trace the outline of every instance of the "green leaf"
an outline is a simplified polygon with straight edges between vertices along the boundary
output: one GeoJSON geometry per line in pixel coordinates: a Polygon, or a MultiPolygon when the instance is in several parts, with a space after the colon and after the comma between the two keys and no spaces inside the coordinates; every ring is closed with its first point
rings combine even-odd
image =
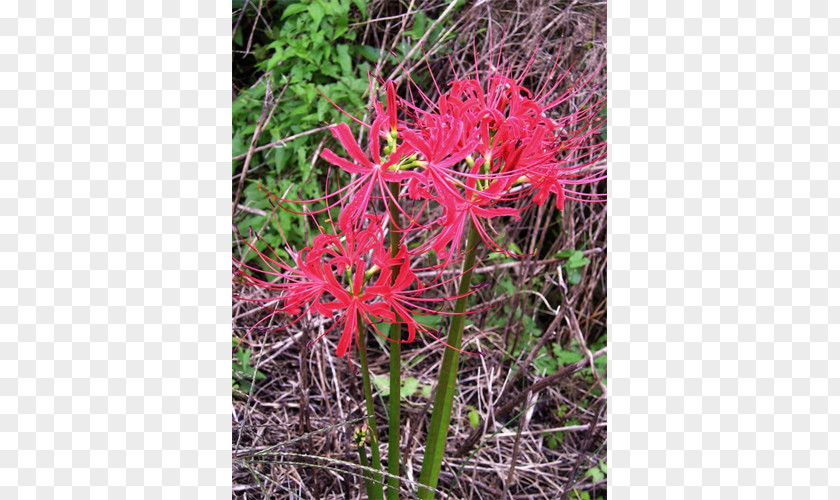
{"type": "Polygon", "coordinates": [[[480,418],[479,414],[475,409],[471,409],[468,414],[468,417],[470,424],[473,428],[477,428],[479,424],[480,418]]]}
{"type": "Polygon", "coordinates": [[[364,20],[367,16],[367,11],[366,0],[353,0],[353,2],[359,9],[362,14],[364,20]]]}
{"type": "Polygon", "coordinates": [[[342,71],[344,75],[353,76],[352,63],[349,53],[349,47],[345,44],[341,44],[336,47],[337,61],[341,67],[342,71]]]}
{"type": "Polygon", "coordinates": [[[431,396],[433,387],[431,386],[433,385],[423,385],[420,389],[421,395],[426,398],[428,398],[431,396]]]}
{"type": "Polygon", "coordinates": [[[413,320],[419,323],[430,327],[436,329],[438,329],[440,326],[442,318],[440,315],[430,315],[412,314],[413,320]]]}
{"type": "Polygon", "coordinates": [[[299,147],[296,149],[298,158],[298,166],[301,171],[306,170],[306,173],[302,174],[305,176],[309,169],[310,164],[307,157],[307,153],[306,149],[302,147],[299,147]]]}
{"type": "Polygon", "coordinates": [[[422,11],[416,14],[413,27],[410,33],[413,38],[416,40],[420,40],[425,33],[426,29],[426,21],[427,19],[424,12],[422,11]]]}
{"type": "Polygon", "coordinates": [[[413,395],[417,390],[419,386],[419,381],[415,378],[409,377],[401,380],[401,385],[400,394],[402,398],[405,398],[413,395]]]}
{"type": "MultiPolygon", "coordinates": [[[[415,378],[409,377],[401,380],[400,397],[403,399],[411,396],[415,394],[419,386],[419,381],[415,378]]],[[[390,378],[386,374],[372,377],[372,381],[374,385],[380,392],[383,397],[390,396],[390,378]]]]}
{"type": "MultiPolygon", "coordinates": [[[[599,373],[603,372],[607,365],[608,360],[606,354],[595,359],[594,360],[594,364],[596,369],[599,373]]],[[[606,385],[606,381],[604,381],[605,383],[606,385]]]]}
{"type": "Polygon", "coordinates": [[[378,376],[374,376],[372,380],[375,387],[380,391],[382,396],[390,396],[390,384],[389,377],[385,375],[380,375],[378,376]]]}
{"type": "Polygon", "coordinates": [[[319,26],[324,16],[324,9],[320,2],[316,0],[308,8],[309,13],[313,20],[314,26],[316,28],[319,26]]]}
{"type": "MultiPolygon", "coordinates": [[[[232,387],[246,393],[250,392],[251,388],[251,380],[263,380],[267,376],[261,372],[256,370],[250,363],[251,353],[249,349],[238,348],[234,354],[236,361],[232,361],[232,387]]],[[[232,338],[233,345],[236,345],[238,339],[232,338]]],[[[243,395],[234,391],[235,395],[241,397],[243,395]]]]}
{"type": "Polygon", "coordinates": [[[593,467],[587,470],[585,475],[591,476],[594,482],[600,481],[606,477],[603,470],[601,468],[604,462],[600,462],[599,466],[593,467]]]}
{"type": "Polygon", "coordinates": [[[514,294],[516,290],[512,280],[510,276],[506,274],[504,277],[499,280],[499,283],[506,293],[506,294],[510,295],[514,294]]]}
{"type": "Polygon", "coordinates": [[[559,362],[564,365],[574,363],[580,361],[584,356],[576,352],[568,351],[563,350],[559,344],[554,344],[552,349],[559,362]]]}
{"type": "Polygon", "coordinates": [[[296,3],[298,4],[293,4],[286,8],[286,9],[281,17],[281,20],[285,19],[290,16],[306,11],[309,7],[308,5],[301,3],[296,3]]]}
{"type": "Polygon", "coordinates": [[[368,60],[373,63],[377,63],[381,54],[381,50],[367,45],[357,47],[362,56],[368,60]]]}
{"type": "Polygon", "coordinates": [[[569,259],[565,266],[569,269],[574,269],[582,267],[590,263],[590,260],[584,257],[582,252],[576,251],[569,259]]]}
{"type": "Polygon", "coordinates": [[[546,356],[533,360],[533,362],[535,367],[540,374],[546,375],[550,375],[556,373],[557,369],[557,364],[555,360],[549,357],[546,356]]]}

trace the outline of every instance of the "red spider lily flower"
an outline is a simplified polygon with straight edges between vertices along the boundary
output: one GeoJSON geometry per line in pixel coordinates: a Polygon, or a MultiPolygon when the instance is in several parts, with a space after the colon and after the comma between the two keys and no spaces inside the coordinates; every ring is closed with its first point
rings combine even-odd
{"type": "Polygon", "coordinates": [[[330,129],[333,135],[338,140],[356,164],[337,155],[331,150],[325,147],[320,157],[352,174],[359,174],[358,178],[350,184],[348,193],[343,199],[349,197],[351,201],[342,209],[338,225],[342,228],[359,221],[368,208],[376,187],[379,191],[379,200],[390,196],[386,182],[401,182],[418,174],[398,168],[399,163],[415,152],[409,144],[400,145],[383,163],[380,156],[380,140],[379,133],[384,122],[390,119],[387,115],[382,114],[375,119],[370,131],[370,144],[371,160],[367,157],[353,137],[349,128],[344,122],[330,129]]]}
{"type": "Polygon", "coordinates": [[[461,247],[468,217],[484,243],[495,250],[508,254],[508,252],[495,243],[486,230],[484,220],[499,217],[509,216],[519,220],[519,212],[516,208],[497,205],[498,197],[498,189],[504,185],[500,182],[492,183],[483,191],[476,190],[477,178],[471,178],[466,180],[467,191],[471,193],[465,197],[461,196],[453,197],[443,197],[439,200],[444,208],[444,216],[439,223],[442,227],[441,231],[425,244],[420,247],[415,253],[424,253],[431,249],[438,255],[441,260],[440,268],[446,267],[456,256],[461,254],[461,247]]]}
{"type": "Polygon", "coordinates": [[[488,233],[485,220],[505,216],[520,217],[513,203],[534,193],[532,203],[542,204],[553,192],[560,208],[565,199],[584,199],[584,195],[573,192],[572,186],[596,182],[604,178],[603,172],[590,168],[602,158],[600,146],[589,146],[597,129],[593,125],[599,107],[584,105],[582,110],[557,120],[547,118],[547,111],[572,95],[570,90],[560,98],[543,105],[546,96],[535,99],[518,81],[501,74],[493,74],[487,80],[486,90],[478,80],[456,80],[450,84],[450,90],[439,98],[435,112],[419,112],[420,117],[414,125],[401,130],[401,137],[416,150],[422,167],[422,178],[412,178],[409,184],[409,196],[433,200],[443,207],[445,213],[436,223],[442,230],[412,253],[421,254],[433,249],[441,259],[441,267],[446,267],[461,250],[467,217],[476,228],[483,242],[495,250],[510,254],[495,243],[488,233]],[[525,189],[511,190],[518,183],[526,184],[525,189]],[[459,167],[465,159],[469,168],[459,167]]]}
{"type": "Polygon", "coordinates": [[[392,81],[388,81],[386,84],[386,90],[387,108],[389,125],[391,133],[396,133],[398,124],[396,94],[394,85],[392,81]]]}
{"type": "Polygon", "coordinates": [[[278,293],[277,297],[239,299],[264,304],[269,312],[251,330],[277,315],[297,316],[292,320],[269,331],[285,329],[301,320],[307,313],[314,313],[334,320],[322,336],[338,328],[342,331],[335,354],[342,357],[347,353],[359,327],[359,320],[372,327],[386,339],[397,342],[413,342],[418,331],[434,335],[434,330],[416,320],[414,315],[447,314],[428,306],[433,303],[443,304],[459,297],[429,297],[427,293],[450,281],[423,285],[411,269],[408,253],[403,245],[395,256],[391,256],[384,244],[384,236],[380,224],[383,218],[367,214],[362,219],[368,222],[361,228],[352,228],[336,234],[320,234],[314,238],[312,246],[294,255],[294,266],[287,263],[268,246],[269,255],[243,238],[246,244],[257,254],[268,269],[260,269],[235,260],[234,272],[240,282],[278,293]],[[389,338],[376,326],[382,322],[389,324],[398,323],[407,325],[409,335],[406,341],[389,338]],[[398,266],[397,279],[391,284],[391,266],[398,266]],[[275,278],[271,280],[257,278],[257,273],[275,278]],[[379,273],[375,282],[370,280],[379,273]],[[280,306],[268,307],[279,302],[280,306]]]}
{"type": "Polygon", "coordinates": [[[452,168],[455,165],[465,160],[474,150],[478,142],[476,138],[462,147],[457,147],[464,126],[462,122],[451,117],[441,116],[429,116],[423,130],[425,137],[411,130],[405,130],[403,134],[405,144],[411,146],[421,155],[424,161],[422,175],[412,179],[411,194],[417,196],[426,196],[430,193],[429,188],[433,187],[438,196],[446,198],[453,196],[460,197],[459,187],[466,187],[461,178],[472,176],[452,168]]]}

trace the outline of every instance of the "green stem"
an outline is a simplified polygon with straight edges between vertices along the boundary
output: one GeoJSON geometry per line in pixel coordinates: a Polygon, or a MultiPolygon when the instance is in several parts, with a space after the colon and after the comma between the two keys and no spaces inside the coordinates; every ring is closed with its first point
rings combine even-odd
{"type": "Polygon", "coordinates": [[[421,488],[418,493],[420,500],[432,500],[437,484],[446,442],[454,395],[461,343],[465,320],[465,314],[476,255],[476,251],[479,235],[477,228],[469,221],[470,227],[466,253],[463,265],[463,273],[459,288],[459,297],[456,302],[454,315],[450,325],[447,344],[453,348],[446,348],[444,354],[436,390],[433,410],[419,482],[432,489],[421,488]]]}
{"type": "MultiPolygon", "coordinates": [[[[386,491],[389,500],[399,500],[400,472],[400,453],[399,446],[401,382],[401,323],[393,323],[390,328],[390,337],[398,342],[391,342],[389,356],[390,379],[388,445],[388,471],[390,475],[387,479],[388,487],[386,491]]],[[[389,209],[391,222],[390,239],[390,257],[396,256],[399,250],[400,240],[398,231],[399,211],[395,201],[399,195],[399,183],[393,181],[388,185],[392,196],[389,200],[389,209]]],[[[391,283],[394,283],[399,272],[400,265],[394,264],[391,269],[391,283]]]]}
{"type": "MultiPolygon", "coordinates": [[[[378,444],[378,435],[376,427],[371,385],[367,356],[366,339],[366,326],[362,318],[361,314],[358,315],[358,345],[366,410],[367,414],[368,430],[370,436],[372,469],[381,470],[381,465],[378,444]]],[[[382,475],[374,472],[370,487],[366,486],[369,490],[368,498],[376,500],[382,500],[383,496],[382,483],[382,475]]],[[[360,449],[360,457],[364,454],[363,449],[360,449]]]]}
{"type": "Polygon", "coordinates": [[[364,441],[358,444],[358,449],[360,465],[363,467],[362,472],[364,479],[365,489],[369,498],[374,498],[375,485],[371,477],[371,472],[365,468],[369,467],[369,466],[365,449],[364,441]]]}

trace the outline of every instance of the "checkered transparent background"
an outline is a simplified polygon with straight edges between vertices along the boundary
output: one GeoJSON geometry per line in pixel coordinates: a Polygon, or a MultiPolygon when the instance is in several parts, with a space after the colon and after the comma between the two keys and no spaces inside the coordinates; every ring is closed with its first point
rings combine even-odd
{"type": "Polygon", "coordinates": [[[840,52],[840,2],[734,1],[660,2],[609,2],[610,134],[610,405],[609,480],[611,498],[688,499],[840,498],[840,366],[838,289],[840,237],[840,147],[840,52]]]}
{"type": "Polygon", "coordinates": [[[172,1],[19,1],[3,2],[0,12],[0,289],[0,321],[6,325],[0,338],[0,498],[230,498],[229,228],[230,192],[230,9],[224,2],[172,1]]]}

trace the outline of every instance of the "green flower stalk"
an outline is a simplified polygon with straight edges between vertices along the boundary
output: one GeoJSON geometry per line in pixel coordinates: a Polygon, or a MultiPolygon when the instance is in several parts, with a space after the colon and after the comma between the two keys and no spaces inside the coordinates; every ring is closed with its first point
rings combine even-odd
{"type": "MultiPolygon", "coordinates": [[[[398,321],[390,325],[390,337],[397,341],[390,343],[389,361],[390,381],[388,442],[388,462],[387,495],[389,500],[399,500],[400,453],[399,449],[400,441],[400,408],[401,364],[401,325],[398,321]]],[[[394,200],[399,196],[399,183],[390,183],[389,188],[392,196],[389,201],[390,225],[390,257],[396,256],[399,250],[400,240],[398,229],[399,211],[394,200]]],[[[392,285],[396,279],[400,266],[392,266],[392,285]]]]}
{"type": "MultiPolygon", "coordinates": [[[[380,456],[378,446],[378,435],[375,421],[375,417],[367,355],[366,340],[366,325],[362,320],[360,314],[358,324],[358,345],[367,418],[367,425],[370,436],[371,452],[371,468],[381,470],[380,456]]],[[[367,472],[365,481],[369,499],[383,500],[382,481],[382,475],[378,473],[372,473],[369,480],[367,472]]],[[[361,465],[366,466],[366,460],[364,448],[364,441],[362,440],[359,447],[361,465]]]]}
{"type": "Polygon", "coordinates": [[[467,247],[463,268],[463,273],[459,287],[459,297],[456,302],[454,315],[450,325],[447,343],[451,348],[446,348],[435,394],[432,417],[419,482],[432,489],[421,488],[418,495],[421,500],[432,500],[437,485],[445,447],[452,407],[463,332],[468,295],[471,285],[471,279],[476,257],[476,249],[480,238],[476,225],[470,225],[467,247]]]}

